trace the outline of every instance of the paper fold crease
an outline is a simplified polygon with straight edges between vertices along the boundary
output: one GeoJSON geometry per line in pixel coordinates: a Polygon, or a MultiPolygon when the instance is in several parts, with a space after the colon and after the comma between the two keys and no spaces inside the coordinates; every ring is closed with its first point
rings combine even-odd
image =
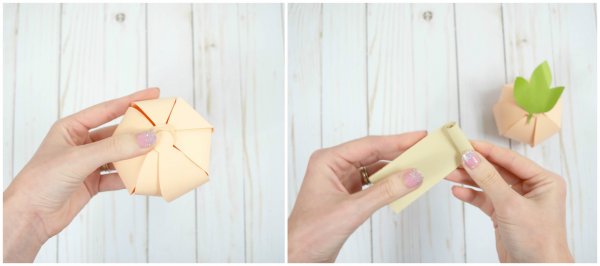
{"type": "Polygon", "coordinates": [[[454,170],[461,165],[461,156],[463,152],[473,149],[469,141],[465,136],[463,132],[455,122],[450,122],[439,129],[430,133],[424,138],[369,178],[372,183],[376,183],[395,173],[406,169],[415,168],[423,174],[423,181],[420,187],[390,204],[390,206],[397,214],[417,199],[454,170]]]}
{"type": "Polygon", "coordinates": [[[181,98],[166,98],[134,102],[126,112],[122,121],[113,134],[139,133],[146,131],[152,131],[158,136],[153,150],[144,155],[113,163],[129,192],[135,194],[161,196],[166,200],[170,201],[192,190],[208,181],[210,161],[211,139],[213,128],[208,122],[181,98]]]}

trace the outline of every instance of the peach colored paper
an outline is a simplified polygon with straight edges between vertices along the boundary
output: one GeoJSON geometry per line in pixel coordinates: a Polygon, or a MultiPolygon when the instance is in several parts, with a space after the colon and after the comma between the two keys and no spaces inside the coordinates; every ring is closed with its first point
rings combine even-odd
{"type": "Polygon", "coordinates": [[[534,114],[528,124],[527,117],[528,113],[515,103],[513,92],[513,84],[507,84],[503,87],[499,101],[493,106],[493,112],[498,130],[500,135],[512,139],[528,144],[532,147],[540,143],[559,131],[561,126],[562,101],[560,98],[552,109],[546,113],[534,114]]]}
{"type": "Polygon", "coordinates": [[[114,135],[152,131],[156,133],[157,139],[155,147],[145,155],[113,163],[130,194],[162,196],[166,201],[170,201],[192,190],[208,181],[210,157],[212,126],[189,105],[182,98],[166,98],[134,102],[127,110],[121,122],[115,131],[114,135]]]}

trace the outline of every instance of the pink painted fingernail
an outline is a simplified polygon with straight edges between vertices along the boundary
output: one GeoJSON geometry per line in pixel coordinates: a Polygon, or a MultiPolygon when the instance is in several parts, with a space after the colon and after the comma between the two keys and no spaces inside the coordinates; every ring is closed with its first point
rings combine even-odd
{"type": "Polygon", "coordinates": [[[151,146],[155,143],[156,139],[156,135],[155,133],[151,131],[146,131],[148,132],[144,132],[137,134],[136,138],[137,138],[138,145],[142,148],[146,148],[151,146]]]}
{"type": "Polygon", "coordinates": [[[416,169],[412,169],[406,173],[404,177],[404,181],[405,185],[409,188],[412,188],[417,186],[422,183],[423,177],[421,173],[417,170],[416,169]]]}
{"type": "Polygon", "coordinates": [[[472,151],[468,151],[464,153],[463,152],[462,159],[464,163],[468,168],[473,169],[479,165],[480,161],[477,154],[472,151]]]}

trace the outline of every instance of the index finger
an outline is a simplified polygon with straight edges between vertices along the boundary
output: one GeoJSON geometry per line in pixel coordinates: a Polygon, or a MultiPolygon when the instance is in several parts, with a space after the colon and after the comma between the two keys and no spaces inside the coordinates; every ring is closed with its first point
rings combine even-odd
{"type": "Polygon", "coordinates": [[[403,152],[415,144],[427,135],[427,131],[416,131],[397,135],[385,136],[371,136],[365,137],[341,144],[330,148],[330,151],[334,152],[346,161],[357,167],[364,165],[369,165],[381,160],[393,160],[403,152]]]}
{"type": "Polygon", "coordinates": [[[540,174],[545,170],[537,164],[531,160],[509,149],[503,148],[484,141],[471,141],[475,149],[476,150],[490,161],[498,165],[522,179],[529,179],[540,174]]]}
{"type": "Polygon", "coordinates": [[[120,116],[123,115],[132,102],[138,101],[158,98],[160,93],[159,88],[148,88],[123,97],[111,100],[92,106],[65,118],[64,120],[76,122],[83,126],[88,130],[95,128],[103,124],[107,123],[120,116]]]}

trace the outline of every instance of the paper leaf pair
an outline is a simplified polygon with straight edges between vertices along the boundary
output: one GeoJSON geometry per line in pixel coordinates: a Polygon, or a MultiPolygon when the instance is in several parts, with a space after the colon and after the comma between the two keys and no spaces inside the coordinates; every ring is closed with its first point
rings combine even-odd
{"type": "Polygon", "coordinates": [[[545,61],[535,69],[529,81],[528,81],[522,77],[517,77],[514,83],[514,98],[517,104],[526,111],[528,112],[528,117],[527,122],[529,122],[533,114],[548,112],[555,106],[565,87],[560,86],[560,87],[551,88],[552,75],[548,63],[545,61]]]}

